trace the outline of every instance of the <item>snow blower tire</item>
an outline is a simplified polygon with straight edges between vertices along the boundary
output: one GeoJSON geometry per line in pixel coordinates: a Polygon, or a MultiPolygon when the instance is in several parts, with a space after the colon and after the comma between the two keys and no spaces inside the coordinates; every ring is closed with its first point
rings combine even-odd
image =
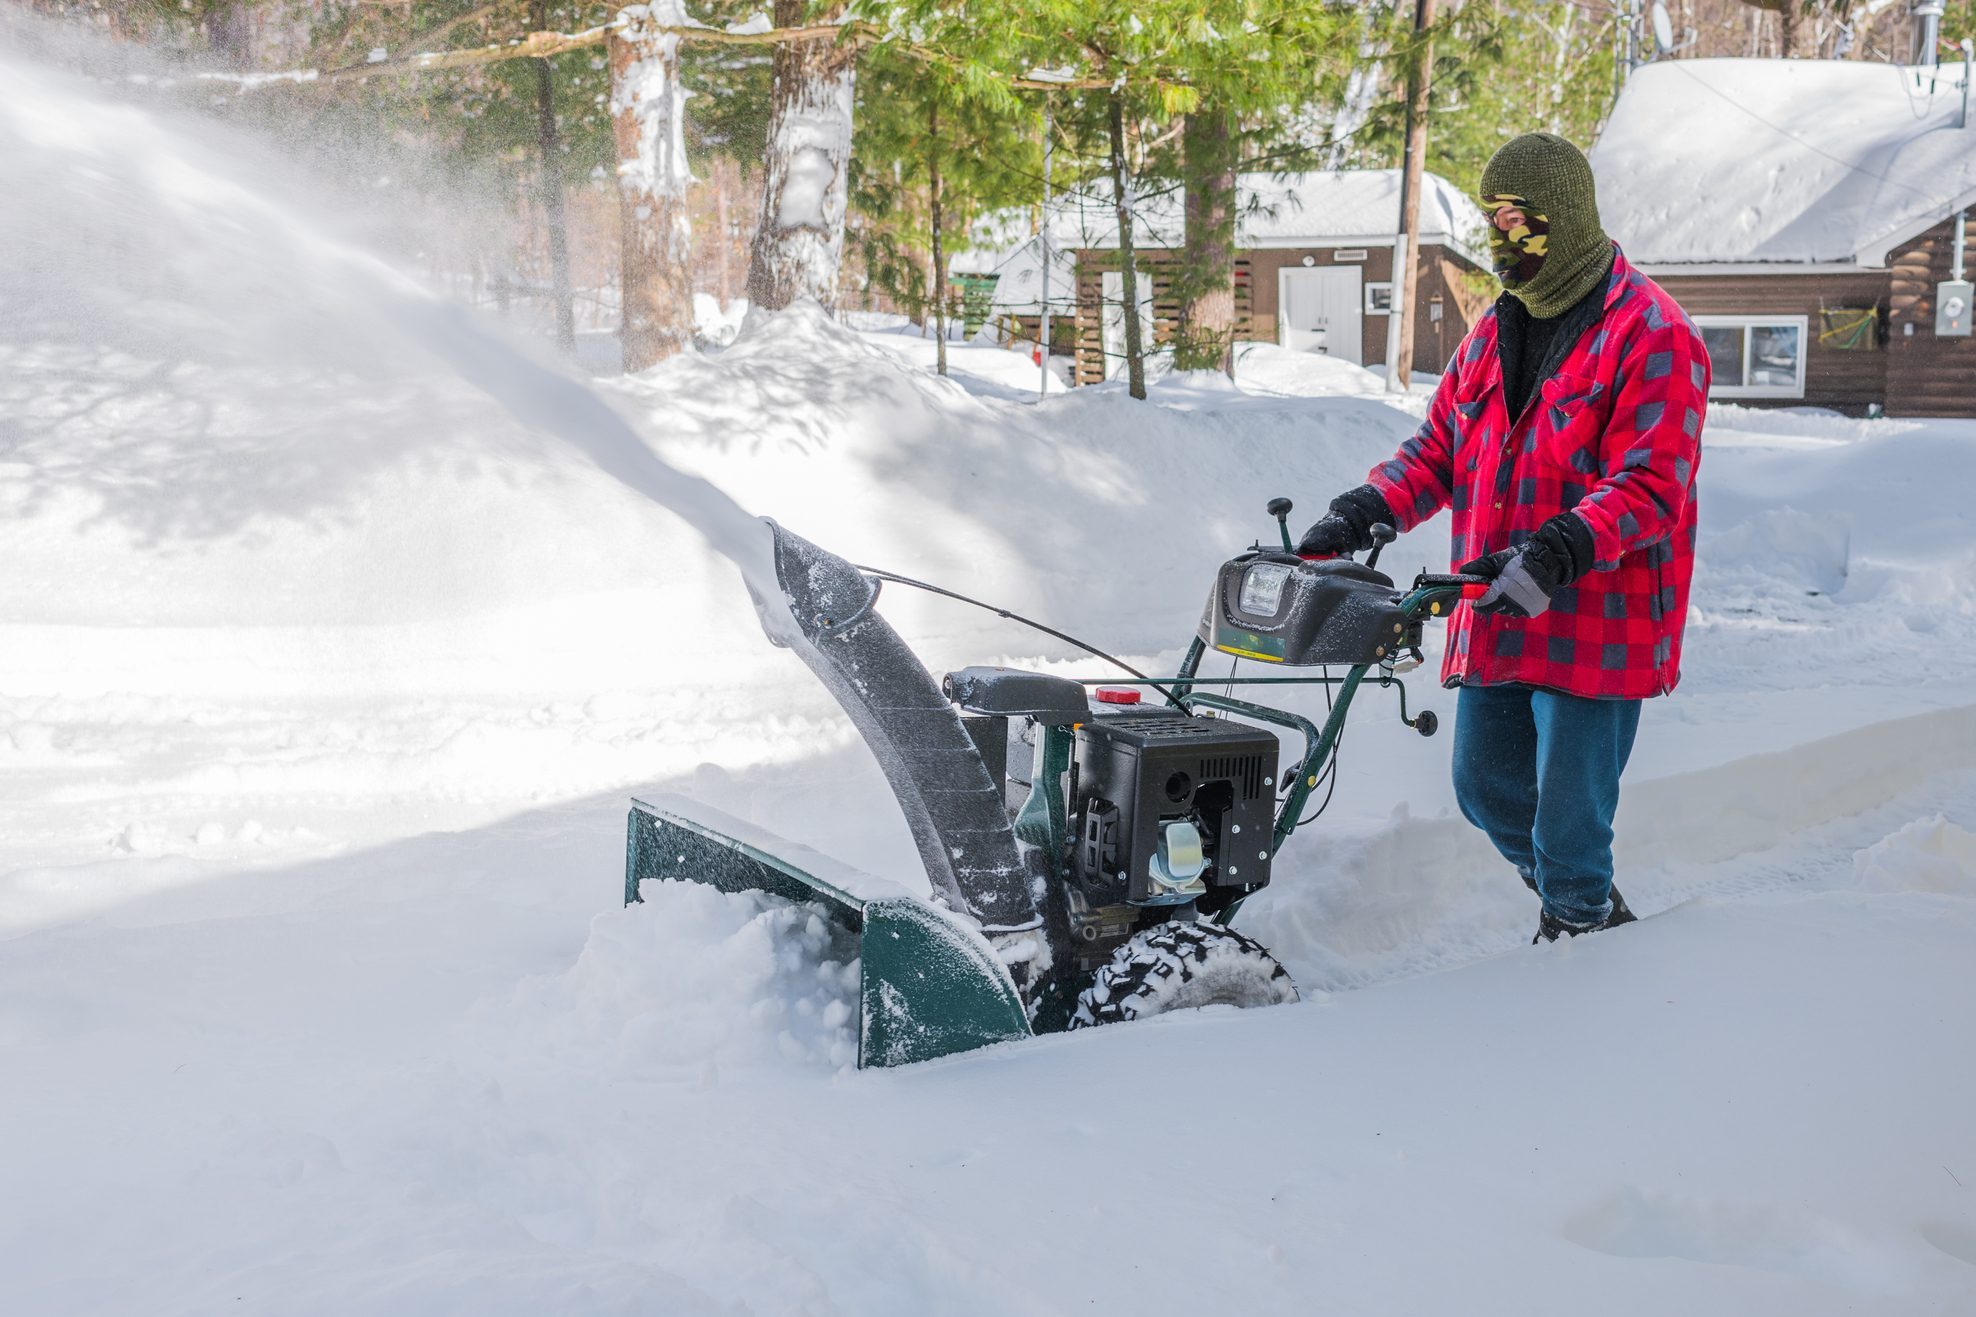
{"type": "Polygon", "coordinates": [[[1259,943],[1226,926],[1210,922],[1168,922],[1140,931],[1121,946],[1079,997],[1068,1027],[1074,1029],[1144,1018],[1175,1011],[1221,1004],[1246,1008],[1292,1003],[1299,997],[1286,969],[1259,943]]]}

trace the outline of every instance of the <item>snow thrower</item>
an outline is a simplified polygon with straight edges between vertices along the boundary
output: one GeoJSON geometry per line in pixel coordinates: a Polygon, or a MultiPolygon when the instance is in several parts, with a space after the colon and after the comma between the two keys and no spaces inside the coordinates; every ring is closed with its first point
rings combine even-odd
{"type": "Polygon", "coordinates": [[[872,749],[904,813],[928,878],[928,900],[682,798],[634,800],[629,818],[625,902],[638,902],[643,882],[680,879],[814,903],[859,940],[859,1066],[909,1064],[1006,1040],[1215,1004],[1259,1006],[1296,1000],[1290,976],[1265,948],[1230,925],[1245,900],[1269,884],[1273,859],[1297,829],[1321,812],[1336,781],[1336,749],[1355,695],[1368,683],[1397,690],[1400,719],[1426,737],[1437,729],[1431,710],[1409,718],[1401,674],[1418,666],[1424,625],[1487,587],[1483,577],[1423,573],[1404,591],[1376,567],[1393,529],[1378,525],[1367,561],[1297,555],[1288,532],[1289,499],[1269,502],[1283,548],[1252,546],[1220,567],[1197,633],[1173,677],[1152,677],[1067,634],[936,586],[852,564],[770,522],[778,578],[796,628],[769,626],[771,640],[793,647],[839,702],[872,749]],[[1077,679],[997,667],[965,667],[936,681],[875,608],[886,582],[926,589],[1038,629],[1116,666],[1126,678],[1077,679]],[[1322,726],[1297,713],[1232,696],[1236,686],[1323,686],[1330,711],[1322,726]],[[1209,651],[1300,672],[1296,675],[1200,677],[1209,651]],[[1302,743],[1287,768],[1276,727],[1302,743]]]}

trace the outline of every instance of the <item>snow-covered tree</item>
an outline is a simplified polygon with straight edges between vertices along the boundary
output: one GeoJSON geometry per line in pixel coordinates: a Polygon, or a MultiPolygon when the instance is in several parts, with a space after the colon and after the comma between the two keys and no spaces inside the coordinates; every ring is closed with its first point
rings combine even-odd
{"type": "Polygon", "coordinates": [[[680,69],[679,36],[665,29],[683,27],[687,19],[681,0],[654,0],[620,9],[610,37],[611,106],[618,159],[621,259],[621,351],[626,372],[642,370],[684,348],[692,336],[691,242],[687,190],[692,181],[684,143],[685,91],[680,69]]]}
{"type": "MultiPolygon", "coordinates": [[[[835,301],[843,252],[859,43],[826,31],[815,36],[778,42],[773,59],[773,81],[764,159],[765,183],[748,279],[748,293],[754,308],[776,311],[805,296],[830,305],[835,301]]],[[[772,17],[779,28],[838,26],[847,15],[842,0],[818,8],[805,0],[775,0],[772,17]]]]}

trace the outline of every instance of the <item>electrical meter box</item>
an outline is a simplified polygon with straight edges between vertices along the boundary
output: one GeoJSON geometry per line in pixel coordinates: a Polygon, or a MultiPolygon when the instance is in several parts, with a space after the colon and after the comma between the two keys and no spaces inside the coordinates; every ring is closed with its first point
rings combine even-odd
{"type": "Polygon", "coordinates": [[[1947,281],[1937,285],[1935,334],[1941,337],[1966,337],[1972,334],[1972,300],[1976,300],[1976,286],[1968,281],[1947,281]]]}

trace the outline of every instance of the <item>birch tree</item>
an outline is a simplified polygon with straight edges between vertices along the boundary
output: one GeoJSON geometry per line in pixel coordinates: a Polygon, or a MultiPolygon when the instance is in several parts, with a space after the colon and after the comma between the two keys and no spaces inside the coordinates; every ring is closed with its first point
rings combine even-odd
{"type": "MultiPolygon", "coordinates": [[[[773,58],[773,82],[764,162],[765,183],[747,283],[751,305],[762,310],[779,310],[805,296],[829,306],[836,300],[843,248],[859,44],[825,35],[778,43],[773,58]]],[[[778,27],[838,23],[846,17],[842,0],[813,15],[806,0],[774,0],[773,19],[778,27]]]]}
{"type": "Polygon", "coordinates": [[[616,147],[620,221],[621,347],[624,370],[641,371],[687,346],[694,331],[690,274],[691,234],[686,192],[692,180],[684,144],[685,89],[680,77],[679,36],[663,29],[683,27],[687,19],[680,0],[657,0],[621,9],[609,38],[612,122],[616,147]]]}

